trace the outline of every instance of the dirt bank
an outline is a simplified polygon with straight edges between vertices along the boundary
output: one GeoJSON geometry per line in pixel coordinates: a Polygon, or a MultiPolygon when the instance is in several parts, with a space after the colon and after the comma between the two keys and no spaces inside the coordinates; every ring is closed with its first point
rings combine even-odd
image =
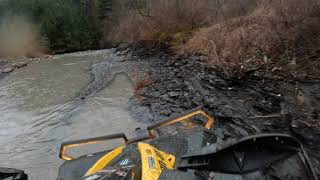
{"type": "Polygon", "coordinates": [[[144,66],[136,71],[143,71],[145,75],[140,77],[135,81],[136,85],[136,92],[134,97],[130,101],[131,110],[138,120],[148,123],[161,120],[171,116],[199,106],[203,106],[213,114],[217,118],[218,122],[216,126],[215,133],[225,139],[237,137],[239,138],[251,134],[256,134],[264,132],[273,132],[290,133],[297,137],[307,146],[315,165],[320,170],[319,156],[320,146],[319,115],[320,111],[320,81],[316,79],[306,79],[300,80],[282,76],[262,75],[258,75],[266,73],[256,71],[245,78],[240,79],[228,78],[218,73],[204,62],[205,57],[200,56],[178,57],[173,55],[169,52],[153,50],[138,49],[138,50],[125,47],[120,47],[118,53],[126,55],[128,60],[142,63],[144,66]]]}

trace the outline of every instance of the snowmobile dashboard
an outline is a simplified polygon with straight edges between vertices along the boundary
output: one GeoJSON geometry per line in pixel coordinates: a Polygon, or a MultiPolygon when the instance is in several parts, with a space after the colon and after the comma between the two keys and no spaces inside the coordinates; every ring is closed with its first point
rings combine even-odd
{"type": "Polygon", "coordinates": [[[195,170],[213,172],[217,173],[241,176],[247,176],[254,175],[262,178],[264,174],[270,174],[271,168],[275,176],[282,177],[281,175],[286,174],[294,179],[297,177],[303,177],[307,179],[317,179],[314,169],[303,146],[299,140],[287,134],[270,133],[268,134],[262,134],[250,136],[244,138],[229,144],[214,144],[209,147],[207,147],[205,151],[201,150],[199,154],[194,153],[190,155],[183,155],[177,168],[182,171],[195,170]],[[291,161],[291,165],[287,163],[291,161]]]}

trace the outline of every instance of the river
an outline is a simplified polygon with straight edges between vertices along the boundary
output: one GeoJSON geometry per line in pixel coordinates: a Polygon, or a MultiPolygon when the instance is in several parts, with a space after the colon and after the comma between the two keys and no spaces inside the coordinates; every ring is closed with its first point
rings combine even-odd
{"type": "Polygon", "coordinates": [[[109,84],[105,87],[83,99],[78,96],[94,79],[89,70],[92,65],[108,60],[108,57],[113,53],[112,49],[95,51],[58,55],[30,63],[28,66],[15,71],[0,81],[0,167],[10,167],[25,170],[31,180],[44,179],[52,180],[56,178],[59,166],[64,162],[58,158],[58,152],[61,143],[65,141],[104,135],[112,133],[124,132],[128,134],[132,134],[135,128],[141,125],[130,116],[127,110],[127,104],[128,100],[133,94],[132,84],[129,78],[123,74],[117,74],[109,84]]]}

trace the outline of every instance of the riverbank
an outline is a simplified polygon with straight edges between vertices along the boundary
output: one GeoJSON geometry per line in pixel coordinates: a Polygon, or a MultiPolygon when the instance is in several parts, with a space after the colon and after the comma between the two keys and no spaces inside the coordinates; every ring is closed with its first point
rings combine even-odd
{"type": "Polygon", "coordinates": [[[13,58],[0,58],[0,79],[1,79],[18,69],[25,67],[30,63],[36,61],[45,60],[52,56],[44,53],[43,55],[35,57],[29,58],[25,57],[13,58]]]}
{"type": "Polygon", "coordinates": [[[172,53],[168,49],[156,50],[122,46],[118,49],[118,53],[126,56],[127,61],[134,61],[143,64],[143,68],[140,68],[136,71],[143,71],[144,75],[135,79],[135,93],[134,97],[130,99],[129,106],[132,113],[139,122],[150,123],[165,119],[171,116],[199,106],[203,106],[211,113],[215,116],[218,121],[214,132],[223,139],[243,137],[252,134],[271,132],[289,133],[300,139],[306,146],[319,173],[320,172],[319,151],[320,124],[319,120],[320,98],[320,81],[316,78],[297,78],[279,73],[273,75],[267,72],[259,70],[255,70],[246,76],[241,78],[229,77],[217,72],[214,68],[209,67],[205,61],[205,56],[196,55],[190,56],[178,56],[172,53]]]}
{"type": "MultiPolygon", "coordinates": [[[[205,56],[197,55],[188,56],[175,54],[167,47],[147,49],[137,45],[121,45],[115,50],[105,53],[99,51],[90,53],[91,59],[101,58],[98,63],[94,63],[87,69],[81,68],[77,71],[77,65],[85,62],[87,58],[87,52],[81,52],[55,56],[46,60],[58,69],[64,68],[64,72],[73,72],[66,81],[65,75],[57,76],[61,74],[53,70],[51,76],[47,77],[39,74],[51,74],[41,66],[28,70],[32,64],[16,72],[27,71],[32,78],[37,75],[33,83],[43,82],[42,86],[46,87],[48,82],[53,82],[59,79],[60,86],[52,83],[50,88],[44,88],[40,91],[51,92],[50,97],[65,99],[61,94],[74,100],[64,108],[58,110],[57,117],[44,119],[45,123],[57,122],[61,128],[67,127],[62,122],[66,121],[76,123],[81,127],[89,121],[97,120],[101,125],[108,125],[109,121],[105,120],[105,117],[116,117],[111,114],[94,117],[86,111],[95,112],[95,104],[109,113],[108,107],[101,106],[101,101],[113,107],[125,94],[118,92],[118,86],[111,92],[109,86],[112,84],[122,86],[127,82],[133,83],[133,92],[128,93],[129,101],[122,99],[122,105],[125,110],[129,109],[130,114],[123,119],[134,118],[142,129],[144,125],[159,121],[199,106],[203,106],[216,117],[217,122],[213,131],[218,137],[224,140],[231,138],[240,138],[248,135],[269,132],[289,133],[300,139],[306,147],[319,174],[320,171],[319,152],[319,138],[320,80],[311,76],[301,76],[301,74],[290,75],[281,71],[277,73],[260,69],[255,69],[242,78],[227,76],[207,65],[205,56]],[[78,71],[90,72],[92,76],[90,82],[81,89],[74,93],[74,85],[68,87],[71,96],[64,93],[67,84],[73,84],[80,81],[78,71]],[[110,93],[110,98],[118,97],[111,104],[107,98],[99,99],[101,94],[110,93]],[[119,74],[126,74],[121,81],[113,83],[119,74]],[[84,114],[77,115],[74,109],[79,106],[84,114]],[[62,91],[50,91],[55,88],[62,91]],[[54,61],[61,65],[56,67],[54,61]]],[[[20,65],[7,62],[1,62],[1,69],[12,68],[11,72],[27,65],[20,65]]],[[[44,94],[34,93],[31,97],[35,99],[40,98],[39,103],[49,103],[48,96],[44,94]]],[[[134,127],[123,128],[123,123],[117,129],[121,131],[134,131],[134,127]]],[[[87,130],[91,132],[105,133],[104,129],[94,128],[87,130]]],[[[51,147],[58,147],[61,141],[57,140],[51,147]]],[[[44,133],[41,137],[45,139],[51,137],[44,133]]],[[[27,93],[21,93],[21,97],[28,97],[27,93]]],[[[56,153],[53,153],[52,159],[56,159],[56,153]]],[[[126,85],[124,89],[130,89],[130,85],[126,85]]],[[[7,76],[10,72],[6,72],[1,74],[7,76]]],[[[11,90],[13,97],[17,92],[11,90]]],[[[20,103],[32,102],[30,99],[20,103]]],[[[55,136],[59,137],[56,132],[52,131],[55,136]]],[[[34,86],[30,85],[25,92],[34,86]]],[[[14,83],[17,78],[11,79],[14,83]]],[[[8,78],[17,74],[13,73],[8,78]]],[[[90,79],[86,77],[86,81],[90,79]]]]}
{"type": "Polygon", "coordinates": [[[11,62],[7,60],[0,60],[0,79],[1,79],[10,73],[17,69],[19,69],[23,67],[29,65],[27,64],[33,60],[25,59],[24,60],[13,62],[11,62]]]}
{"type": "MultiPolygon", "coordinates": [[[[235,132],[242,136],[256,133],[274,131],[281,132],[285,131],[296,134],[308,144],[313,145],[319,144],[318,139],[320,125],[319,121],[320,97],[320,79],[302,76],[293,77],[283,73],[272,73],[257,69],[251,72],[245,77],[240,78],[224,76],[215,69],[207,65],[205,56],[196,55],[188,56],[181,56],[174,54],[168,48],[158,49],[147,49],[133,45],[122,45],[117,48],[116,55],[102,63],[93,66],[91,70],[96,80],[80,93],[79,97],[84,98],[93,93],[97,92],[102,88],[118,73],[126,73],[134,83],[134,96],[130,101],[129,107],[135,116],[148,123],[166,118],[172,115],[200,106],[204,106],[212,113],[219,118],[226,119],[231,122],[236,121],[241,130],[235,132]]],[[[5,76],[17,69],[22,68],[38,58],[9,61],[0,60],[0,78],[5,76]]]]}

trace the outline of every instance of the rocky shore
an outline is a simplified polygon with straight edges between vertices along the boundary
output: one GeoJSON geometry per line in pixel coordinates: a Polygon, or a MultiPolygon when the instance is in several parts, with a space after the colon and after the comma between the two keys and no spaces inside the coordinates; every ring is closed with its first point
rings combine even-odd
{"type": "Polygon", "coordinates": [[[127,56],[126,61],[131,61],[140,62],[144,66],[136,66],[137,71],[143,71],[144,76],[139,77],[135,80],[136,86],[136,94],[130,101],[130,109],[136,117],[138,121],[149,123],[165,119],[171,116],[199,106],[205,107],[218,120],[214,132],[223,139],[234,138],[240,138],[248,135],[269,132],[289,133],[300,139],[307,147],[308,151],[311,155],[318,172],[320,172],[320,156],[318,155],[320,150],[320,123],[319,119],[320,109],[320,81],[317,79],[299,80],[287,77],[275,76],[259,76],[264,72],[259,72],[253,73],[244,78],[235,78],[227,77],[219,73],[205,63],[205,57],[201,56],[191,56],[185,57],[177,56],[165,51],[138,49],[127,47],[118,48],[118,53],[127,56]]]}
{"type": "Polygon", "coordinates": [[[28,63],[32,61],[30,60],[24,60],[12,62],[7,60],[1,60],[0,58],[0,79],[4,77],[8,74],[12,72],[17,69],[21,68],[25,66],[27,66],[28,63]]]}

